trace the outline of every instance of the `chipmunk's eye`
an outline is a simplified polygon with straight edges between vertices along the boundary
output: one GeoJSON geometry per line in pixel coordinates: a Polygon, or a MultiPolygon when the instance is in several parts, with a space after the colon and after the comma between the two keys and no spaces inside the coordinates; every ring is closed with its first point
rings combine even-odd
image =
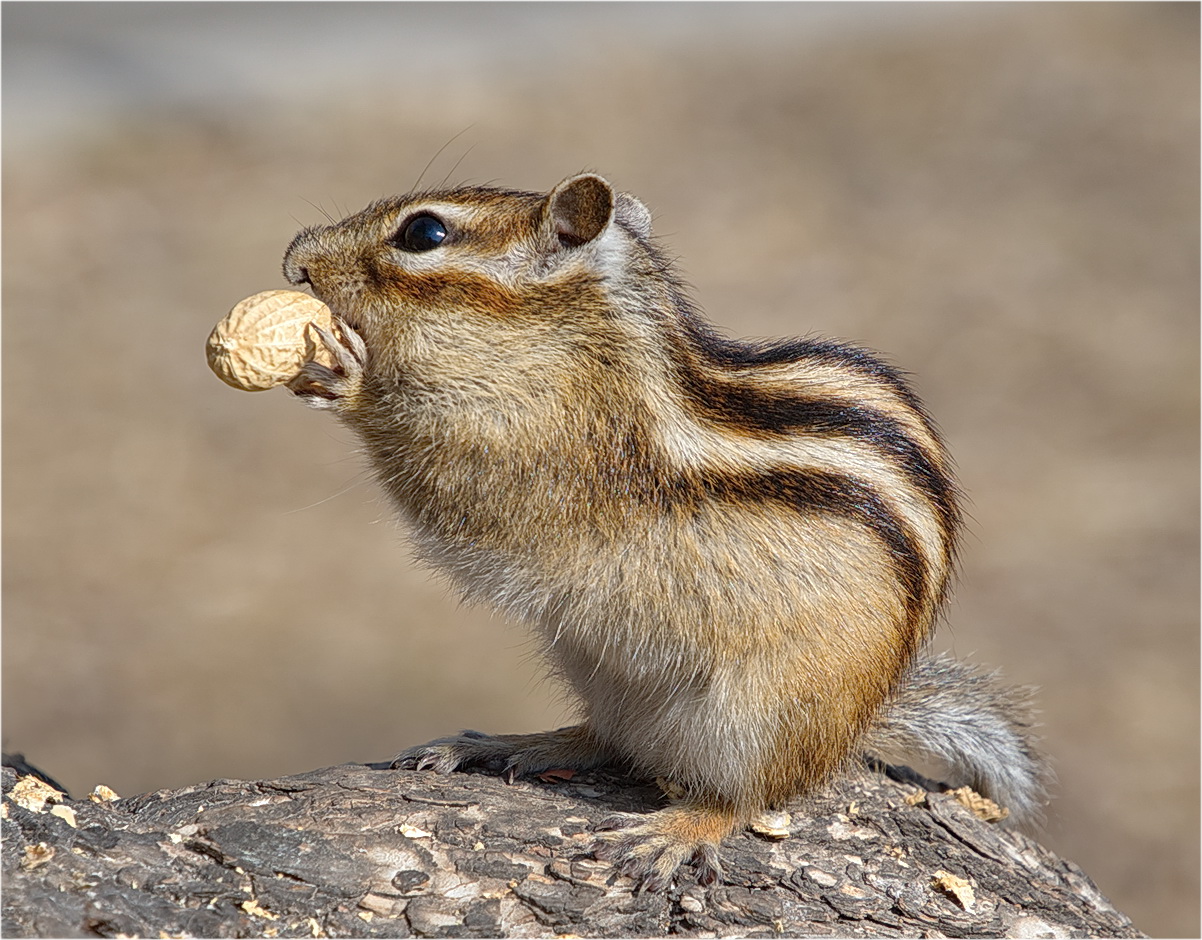
{"type": "Polygon", "coordinates": [[[440,220],[431,215],[419,215],[408,222],[392,240],[395,245],[405,251],[417,252],[428,251],[438,246],[447,236],[447,229],[440,220]]]}

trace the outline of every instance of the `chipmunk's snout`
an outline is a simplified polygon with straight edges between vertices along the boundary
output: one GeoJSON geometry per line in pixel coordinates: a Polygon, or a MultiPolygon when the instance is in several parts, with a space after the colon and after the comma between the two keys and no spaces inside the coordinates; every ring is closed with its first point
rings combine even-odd
{"type": "Polygon", "coordinates": [[[300,267],[291,270],[287,268],[285,270],[285,275],[288,281],[296,286],[305,285],[310,283],[308,269],[304,267],[300,267]]]}
{"type": "Polygon", "coordinates": [[[315,229],[305,229],[296,236],[286,250],[283,261],[283,273],[286,280],[293,285],[312,285],[310,277],[310,267],[315,255],[317,244],[317,238],[315,229]]]}
{"type": "Polygon", "coordinates": [[[284,276],[292,285],[308,285],[320,299],[333,306],[332,300],[360,282],[366,269],[371,266],[371,252],[365,249],[353,226],[344,222],[336,225],[309,227],[298,233],[285,251],[282,267],[284,276]]]}

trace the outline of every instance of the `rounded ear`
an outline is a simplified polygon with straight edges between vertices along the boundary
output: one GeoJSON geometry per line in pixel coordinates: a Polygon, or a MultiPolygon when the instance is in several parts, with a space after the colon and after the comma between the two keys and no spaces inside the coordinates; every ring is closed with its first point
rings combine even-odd
{"type": "Polygon", "coordinates": [[[616,217],[645,239],[651,237],[652,227],[652,218],[650,210],[637,198],[627,193],[617,193],[615,211],[616,217]]]}
{"type": "Polygon", "coordinates": [[[591,173],[566,179],[553,189],[547,198],[544,208],[544,222],[562,247],[575,247],[589,242],[602,233],[612,218],[615,204],[615,194],[609,182],[591,173]]]}

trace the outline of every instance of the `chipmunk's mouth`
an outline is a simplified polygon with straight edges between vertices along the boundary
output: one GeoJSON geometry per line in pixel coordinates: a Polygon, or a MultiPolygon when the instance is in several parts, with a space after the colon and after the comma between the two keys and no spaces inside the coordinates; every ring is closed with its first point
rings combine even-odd
{"type": "Polygon", "coordinates": [[[329,308],[334,319],[357,333],[362,333],[363,325],[361,318],[353,315],[342,309],[335,300],[319,292],[310,285],[313,295],[329,308]]]}
{"type": "Polygon", "coordinates": [[[325,305],[329,310],[333,319],[350,330],[361,336],[366,325],[364,316],[360,313],[355,313],[345,308],[353,305],[356,298],[353,290],[349,291],[339,284],[323,285],[324,289],[319,289],[312,279],[308,267],[290,271],[286,261],[285,268],[286,277],[299,287],[307,287],[312,296],[325,305]]]}
{"type": "Polygon", "coordinates": [[[362,332],[363,325],[360,319],[346,314],[334,307],[331,307],[331,311],[335,319],[339,320],[342,324],[357,332],[362,332]]]}

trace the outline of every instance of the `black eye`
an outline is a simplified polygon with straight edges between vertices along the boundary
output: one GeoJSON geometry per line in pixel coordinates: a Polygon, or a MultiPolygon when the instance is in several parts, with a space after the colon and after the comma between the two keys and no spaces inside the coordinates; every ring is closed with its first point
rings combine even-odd
{"type": "Polygon", "coordinates": [[[441,221],[432,215],[419,215],[408,222],[392,240],[395,245],[405,251],[417,252],[428,251],[438,246],[447,237],[447,230],[441,221]]]}

